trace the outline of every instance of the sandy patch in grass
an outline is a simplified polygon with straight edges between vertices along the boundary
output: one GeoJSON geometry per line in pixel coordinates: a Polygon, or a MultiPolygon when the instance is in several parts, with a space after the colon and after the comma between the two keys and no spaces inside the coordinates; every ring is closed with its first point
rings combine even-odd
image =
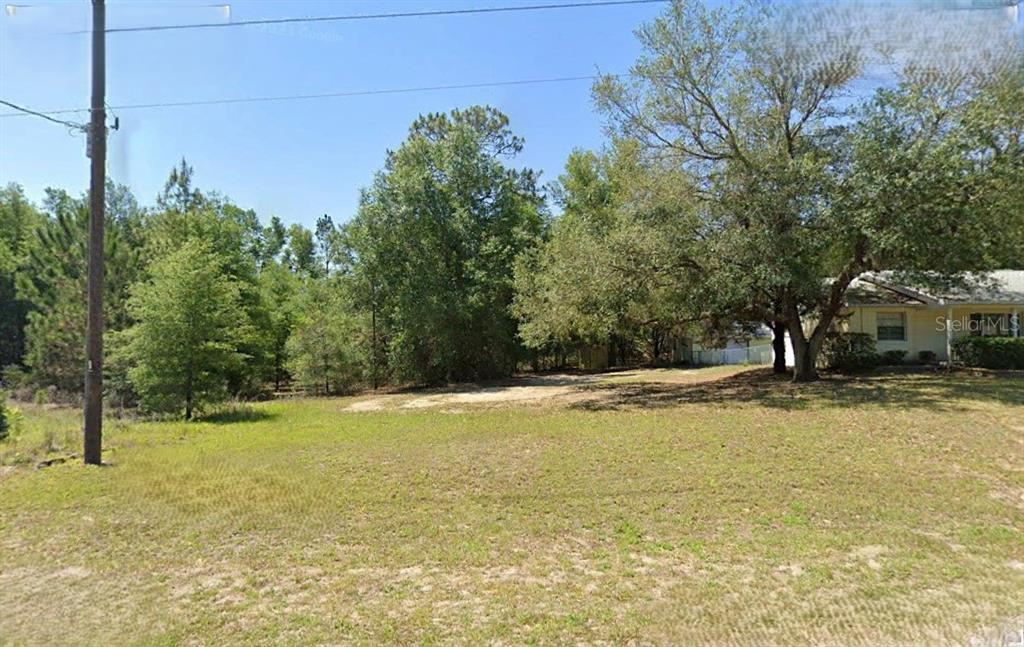
{"type": "Polygon", "coordinates": [[[889,550],[886,546],[876,545],[867,545],[850,552],[850,557],[862,561],[871,569],[875,571],[879,571],[884,567],[880,561],[881,556],[889,552],[889,550]]]}
{"type": "Polygon", "coordinates": [[[345,412],[372,412],[390,409],[419,410],[455,405],[484,405],[529,402],[576,397],[583,397],[586,393],[579,387],[599,381],[601,376],[559,375],[536,378],[524,378],[500,385],[467,385],[452,389],[438,390],[411,398],[398,394],[389,394],[358,401],[345,408],[345,412]]]}
{"type": "Polygon", "coordinates": [[[639,369],[598,374],[559,374],[523,377],[497,384],[463,385],[453,388],[433,390],[411,398],[401,394],[385,394],[358,401],[345,408],[346,412],[373,412],[391,409],[417,410],[458,405],[487,405],[552,401],[564,404],[613,398],[620,387],[639,384],[655,384],[674,385],[697,384],[722,379],[750,369],[750,367],[727,366],[691,369],[639,369]]]}
{"type": "Polygon", "coordinates": [[[697,368],[674,368],[636,369],[609,373],[604,376],[602,382],[610,384],[643,383],[664,384],[695,384],[724,378],[762,367],[755,366],[733,365],[722,365],[697,368]]]}
{"type": "Polygon", "coordinates": [[[517,402],[550,399],[568,395],[577,390],[571,386],[507,386],[503,387],[486,387],[477,391],[448,394],[441,394],[414,399],[402,405],[402,408],[427,408],[449,404],[475,404],[517,402]]]}
{"type": "Polygon", "coordinates": [[[378,411],[384,408],[384,403],[382,398],[374,398],[376,399],[365,400],[354,403],[347,407],[345,411],[356,412],[369,412],[378,411]]]}

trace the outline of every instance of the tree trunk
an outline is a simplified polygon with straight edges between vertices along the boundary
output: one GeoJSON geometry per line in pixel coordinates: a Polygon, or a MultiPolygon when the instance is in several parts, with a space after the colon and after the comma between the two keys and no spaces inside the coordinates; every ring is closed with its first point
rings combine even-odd
{"type": "Polygon", "coordinates": [[[329,379],[329,367],[328,362],[325,357],[323,368],[324,368],[324,395],[326,396],[330,394],[329,379]]]}
{"type": "Polygon", "coordinates": [[[659,328],[652,328],[651,345],[652,363],[656,365],[658,364],[664,351],[664,344],[666,336],[659,328]]]}
{"type": "Polygon", "coordinates": [[[773,338],[772,342],[773,352],[773,373],[778,374],[783,374],[787,373],[786,358],[786,342],[785,338],[786,330],[786,323],[779,321],[775,321],[772,325],[773,338]]]}
{"type": "Polygon", "coordinates": [[[804,334],[799,317],[788,322],[789,330],[795,359],[793,382],[809,382],[818,380],[817,362],[826,334],[830,328],[835,317],[834,312],[826,312],[816,324],[809,338],[804,334]]]}
{"type": "Polygon", "coordinates": [[[193,401],[194,397],[193,388],[193,374],[191,366],[188,369],[186,379],[186,396],[185,419],[188,420],[192,420],[193,410],[193,401]]]}
{"type": "Polygon", "coordinates": [[[377,319],[376,304],[374,301],[371,305],[372,347],[371,356],[371,363],[372,385],[373,390],[377,390],[378,386],[377,359],[378,361],[377,342],[377,319]]]}
{"type": "Polygon", "coordinates": [[[862,239],[858,244],[858,261],[843,271],[830,287],[827,301],[821,307],[820,314],[809,337],[805,334],[802,324],[801,315],[797,306],[792,300],[783,302],[776,312],[782,312],[789,331],[795,357],[794,382],[808,382],[818,380],[817,359],[826,335],[843,305],[843,297],[850,284],[866,267],[864,264],[865,244],[862,239]]]}
{"type": "Polygon", "coordinates": [[[816,366],[817,352],[816,334],[809,339],[805,336],[799,317],[794,321],[788,321],[788,325],[795,363],[793,377],[793,382],[811,382],[819,379],[816,366]]]}
{"type": "Polygon", "coordinates": [[[816,353],[812,352],[810,343],[806,340],[802,340],[798,342],[794,339],[793,344],[795,359],[795,364],[793,378],[793,382],[811,382],[819,379],[816,367],[816,353]]]}

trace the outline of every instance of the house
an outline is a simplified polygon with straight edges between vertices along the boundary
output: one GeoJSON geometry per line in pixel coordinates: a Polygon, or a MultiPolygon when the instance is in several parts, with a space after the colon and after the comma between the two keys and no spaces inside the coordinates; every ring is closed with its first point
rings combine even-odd
{"type": "MultiPolygon", "coordinates": [[[[943,287],[907,284],[894,272],[865,273],[853,281],[847,292],[846,300],[833,325],[838,331],[870,334],[875,339],[878,353],[894,350],[906,351],[906,361],[921,361],[927,358],[942,362],[948,361],[953,340],[964,335],[993,335],[1024,337],[1024,270],[1001,270],[991,272],[970,274],[943,287]]],[[[698,364],[771,364],[773,360],[771,331],[763,326],[748,334],[738,334],[721,347],[706,347],[693,340],[678,337],[672,341],[671,361],[698,364]]],[[[607,346],[594,346],[580,350],[579,364],[582,368],[603,369],[608,367],[609,355],[607,346]]],[[[786,365],[794,366],[792,346],[786,333],[786,365]]]]}
{"type": "Polygon", "coordinates": [[[907,361],[917,361],[933,353],[937,361],[948,361],[953,340],[964,335],[1024,336],[1024,270],[1002,270],[967,275],[963,284],[954,284],[941,288],[907,284],[891,272],[864,274],[855,280],[848,291],[845,306],[837,319],[836,328],[847,332],[868,333],[877,340],[877,351],[905,350],[907,361]]]}

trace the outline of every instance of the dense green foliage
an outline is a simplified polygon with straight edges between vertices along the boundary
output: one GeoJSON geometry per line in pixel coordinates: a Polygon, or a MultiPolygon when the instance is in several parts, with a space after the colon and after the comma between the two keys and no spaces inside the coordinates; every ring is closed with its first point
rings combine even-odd
{"type": "MultiPolygon", "coordinates": [[[[290,384],[310,392],[332,393],[397,381],[431,382],[508,375],[525,355],[511,308],[515,260],[538,242],[543,226],[543,200],[532,171],[505,166],[524,143],[510,131],[507,118],[491,108],[478,107],[420,118],[411,127],[408,140],[391,154],[364,195],[358,214],[342,228],[327,214],[317,217],[315,231],[271,217],[265,227],[255,212],[239,207],[224,196],[195,187],[193,170],[184,160],[173,169],[153,208],[142,208],[124,187],[108,184],[105,313],[107,324],[106,396],[121,406],[137,402],[148,411],[183,413],[186,417],[228,397],[253,398],[290,384]]],[[[0,297],[3,307],[3,361],[18,378],[18,391],[28,398],[34,392],[75,399],[82,390],[84,356],[87,198],[52,189],[38,210],[14,184],[0,193],[0,297]]]]}
{"type": "Polygon", "coordinates": [[[877,351],[875,339],[870,334],[862,333],[849,333],[831,332],[825,336],[821,351],[821,359],[828,368],[842,370],[858,370],[872,368],[878,366],[882,360],[877,351]]]}
{"type": "Polygon", "coordinates": [[[25,327],[33,301],[18,294],[16,287],[16,277],[25,266],[33,235],[42,222],[42,217],[25,197],[20,187],[12,184],[0,189],[0,367],[21,362],[25,352],[25,327]]]}
{"type": "Polygon", "coordinates": [[[423,117],[413,124],[406,142],[388,156],[385,166],[362,197],[359,213],[346,229],[351,276],[357,280],[361,303],[377,321],[375,353],[386,359],[386,371],[398,379],[430,382],[472,379],[511,374],[522,354],[517,336],[517,322],[510,311],[514,291],[512,270],[519,254],[534,245],[541,231],[541,200],[533,171],[509,169],[504,162],[520,151],[524,142],[510,131],[507,117],[490,108],[476,107],[423,117]]]}
{"type": "Polygon", "coordinates": [[[137,323],[127,331],[124,352],[130,363],[129,379],[138,392],[142,406],[153,411],[184,412],[186,419],[191,418],[194,411],[206,404],[218,402],[226,397],[229,378],[247,357],[238,350],[243,347],[246,323],[238,281],[221,271],[221,260],[205,243],[193,240],[156,262],[151,269],[153,278],[135,286],[129,309],[137,323]]]}
{"type": "MultiPolygon", "coordinates": [[[[254,395],[283,373],[283,348],[291,320],[287,312],[296,279],[279,265],[285,245],[283,225],[276,217],[263,229],[254,212],[241,209],[217,194],[205,194],[192,185],[193,169],[184,162],[174,169],[154,208],[143,209],[125,187],[107,183],[105,255],[106,271],[104,305],[109,353],[105,371],[107,396],[119,404],[133,403],[145,391],[144,403],[154,409],[166,408],[153,376],[140,368],[139,357],[156,355],[128,353],[128,347],[141,352],[137,333],[148,329],[139,319],[142,312],[180,307],[172,299],[184,294],[152,293],[167,281],[165,261],[181,250],[201,245],[216,277],[235,284],[241,314],[232,351],[246,357],[246,362],[233,362],[226,375],[228,392],[242,396],[254,395]]],[[[74,400],[81,394],[83,377],[85,317],[84,302],[88,199],[51,189],[39,209],[29,203],[14,184],[0,193],[0,216],[4,224],[0,238],[0,325],[4,332],[0,351],[6,375],[19,376],[15,388],[26,398],[35,390],[74,400]]]]}
{"type": "Polygon", "coordinates": [[[366,344],[360,344],[357,315],[346,301],[339,285],[334,281],[306,281],[295,300],[295,323],[286,344],[288,370],[298,385],[310,392],[324,394],[346,391],[361,381],[365,364],[360,357],[366,344]]]}
{"type": "Polygon", "coordinates": [[[995,369],[1007,369],[1024,370],[1024,338],[976,336],[965,336],[954,340],[953,345],[954,357],[960,362],[967,366],[995,369]]]}
{"type": "Polygon", "coordinates": [[[687,313],[679,297],[686,292],[680,283],[686,263],[684,240],[692,223],[692,203],[686,192],[685,179],[677,174],[649,172],[643,165],[636,143],[620,140],[606,156],[578,150],[571,155],[554,191],[563,214],[549,226],[544,246],[521,257],[516,273],[517,291],[514,311],[523,321],[519,333],[532,348],[549,351],[560,347],[611,343],[620,350],[637,349],[649,362],[662,360],[671,334],[681,332],[687,313]]]}
{"type": "MultiPolygon", "coordinates": [[[[42,386],[54,386],[66,392],[80,392],[83,382],[85,321],[86,249],[88,218],[88,202],[85,195],[77,199],[62,191],[49,189],[43,207],[49,217],[39,222],[29,243],[18,273],[18,296],[33,305],[26,318],[24,361],[42,386]]],[[[127,303],[129,286],[141,276],[140,244],[137,238],[141,215],[138,205],[125,187],[107,184],[105,258],[106,265],[104,311],[109,330],[120,330],[128,324],[127,303]]]]}

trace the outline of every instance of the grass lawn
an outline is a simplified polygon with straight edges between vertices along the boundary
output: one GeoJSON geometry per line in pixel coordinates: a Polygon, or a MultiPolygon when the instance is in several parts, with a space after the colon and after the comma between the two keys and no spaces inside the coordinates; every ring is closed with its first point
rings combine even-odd
{"type": "MultiPolygon", "coordinates": [[[[421,642],[736,644],[944,644],[997,635],[1024,613],[1024,378],[896,374],[795,386],[756,373],[707,373],[715,380],[683,379],[670,371],[584,384],[573,396],[538,406],[523,401],[351,412],[352,398],[277,401],[196,422],[125,422],[108,424],[108,467],[86,468],[75,461],[35,470],[30,464],[0,469],[0,643],[271,644],[421,642]]],[[[57,449],[76,435],[76,412],[25,407],[23,438],[0,448],[0,461],[15,464],[42,441],[57,449]]]]}

